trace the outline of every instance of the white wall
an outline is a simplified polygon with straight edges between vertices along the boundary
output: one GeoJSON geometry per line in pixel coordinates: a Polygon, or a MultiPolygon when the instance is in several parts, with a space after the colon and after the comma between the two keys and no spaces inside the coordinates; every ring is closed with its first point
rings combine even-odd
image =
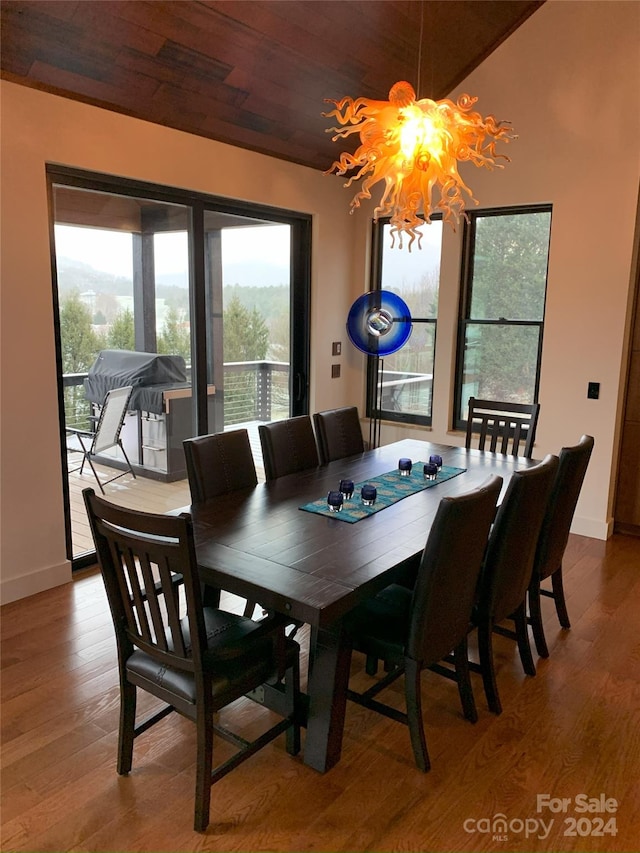
{"type": "MultiPolygon", "coordinates": [[[[476,110],[512,122],[519,139],[502,149],[512,160],[503,170],[489,172],[469,165],[461,172],[482,207],[551,202],[553,211],[540,394],[541,412],[534,454],[538,457],[575,442],[585,433],[595,436],[595,449],[574,520],[573,531],[605,539],[611,531],[618,442],[619,408],[626,363],[625,327],[630,299],[632,250],[640,171],[640,4],[632,2],[568,2],[549,0],[452,94],[468,93],[479,97],[476,110]],[[600,400],[586,398],[588,381],[600,381],[600,400]]],[[[455,350],[454,332],[458,306],[460,238],[445,228],[435,374],[433,428],[429,438],[462,445],[463,437],[450,431],[455,350]]],[[[406,435],[408,431],[385,425],[383,441],[406,435]]]]}
{"type": "MultiPolygon", "coordinates": [[[[46,161],[313,213],[311,407],[315,409],[364,401],[363,356],[348,345],[343,346],[342,379],[330,380],[330,341],[345,340],[345,320],[352,301],[366,289],[370,225],[364,209],[348,216],[350,195],[335,177],[4,82],[0,84],[2,119],[2,283],[0,591],[5,602],[69,580],[71,571],[65,558],[45,173],[46,161]]],[[[574,531],[604,538],[610,532],[625,328],[629,295],[633,227],[640,170],[638,160],[639,47],[637,3],[548,1],[459,88],[479,96],[478,109],[512,121],[520,139],[508,148],[513,161],[502,171],[490,173],[474,169],[465,177],[484,207],[550,201],[554,207],[540,403],[542,408],[536,451],[538,456],[577,440],[584,431],[596,436],[596,448],[576,515],[574,531]],[[601,383],[600,401],[586,400],[586,385],[590,379],[601,383]]],[[[449,431],[458,288],[459,234],[445,234],[439,317],[433,430],[424,437],[456,444],[463,440],[449,431]]],[[[384,442],[405,435],[408,431],[385,425],[384,442]]]]}
{"type": "Polygon", "coordinates": [[[342,181],[319,172],[4,82],[0,88],[2,116],[2,227],[1,500],[1,593],[6,602],[70,580],[70,567],[65,555],[58,421],[45,163],[55,163],[305,212],[313,215],[312,298],[311,344],[314,352],[310,379],[313,410],[360,401],[361,393],[358,359],[346,351],[341,379],[330,379],[330,341],[344,339],[344,318],[363,285],[354,276],[354,252],[364,252],[343,198],[342,181]]]}

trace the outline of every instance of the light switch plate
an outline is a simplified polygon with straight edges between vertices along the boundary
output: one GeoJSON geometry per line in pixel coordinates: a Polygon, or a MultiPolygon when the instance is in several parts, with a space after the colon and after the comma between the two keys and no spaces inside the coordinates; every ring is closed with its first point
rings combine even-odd
{"type": "Polygon", "coordinates": [[[341,343],[342,342],[338,341],[332,343],[332,356],[340,356],[341,354],[341,343]]]}

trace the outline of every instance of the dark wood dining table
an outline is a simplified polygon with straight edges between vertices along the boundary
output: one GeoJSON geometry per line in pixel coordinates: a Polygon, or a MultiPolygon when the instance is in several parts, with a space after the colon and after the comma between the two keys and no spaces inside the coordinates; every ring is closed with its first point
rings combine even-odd
{"type": "Polygon", "coordinates": [[[307,730],[304,749],[304,762],[322,773],[336,764],[341,753],[351,652],[344,631],[344,617],[363,600],[398,579],[423,548],[439,503],[444,496],[459,494],[479,485],[492,473],[504,477],[503,492],[513,471],[533,465],[529,459],[407,439],[313,469],[210,500],[203,504],[185,507],[193,516],[197,557],[202,581],[242,596],[311,626],[309,661],[307,730]],[[303,504],[323,498],[346,477],[359,484],[397,468],[400,457],[428,463],[430,454],[441,455],[444,465],[466,469],[464,473],[405,498],[354,524],[299,509],[303,504]]]}

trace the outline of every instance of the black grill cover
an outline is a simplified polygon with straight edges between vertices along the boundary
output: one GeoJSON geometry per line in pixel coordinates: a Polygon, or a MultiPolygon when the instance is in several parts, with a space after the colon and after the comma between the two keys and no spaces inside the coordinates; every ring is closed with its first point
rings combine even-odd
{"type": "Polygon", "coordinates": [[[111,389],[132,385],[133,389],[129,409],[145,411],[162,414],[163,408],[162,391],[189,386],[187,379],[185,359],[181,356],[121,350],[102,350],[89,370],[88,376],[84,381],[85,393],[88,400],[97,405],[102,405],[106,394],[111,389]]]}

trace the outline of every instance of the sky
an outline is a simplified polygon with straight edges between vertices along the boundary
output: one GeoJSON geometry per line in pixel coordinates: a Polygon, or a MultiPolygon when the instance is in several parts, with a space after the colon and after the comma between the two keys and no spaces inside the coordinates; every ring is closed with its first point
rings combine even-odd
{"type": "MultiPolygon", "coordinates": [[[[259,264],[263,270],[273,266],[272,275],[264,280],[270,283],[277,280],[288,281],[290,227],[286,225],[226,228],[222,232],[224,263],[232,283],[248,277],[252,282],[256,280],[253,264],[259,264]],[[240,267],[248,271],[246,276],[240,271],[240,267]]],[[[84,227],[55,225],[56,251],[59,256],[83,262],[96,269],[115,276],[132,277],[132,242],[130,233],[84,227]]],[[[384,257],[382,286],[392,288],[404,280],[405,284],[419,282],[423,274],[439,267],[443,222],[436,220],[430,225],[421,226],[422,248],[418,250],[417,241],[408,252],[408,241],[404,237],[404,248],[400,249],[397,240],[392,250],[389,226],[385,227],[384,257]]],[[[186,285],[187,253],[187,232],[156,234],[156,272],[162,275],[181,275],[186,285]]]]}
{"type": "MultiPolygon", "coordinates": [[[[55,225],[56,254],[82,262],[98,270],[117,276],[131,277],[132,263],[132,247],[131,234],[83,227],[55,225]]],[[[224,260],[229,264],[259,261],[267,263],[282,264],[283,257],[289,265],[289,239],[290,229],[288,225],[269,226],[233,228],[224,229],[222,233],[224,260]]],[[[187,240],[186,231],[159,235],[156,241],[156,269],[164,273],[185,273],[187,261],[187,240]]]]}

